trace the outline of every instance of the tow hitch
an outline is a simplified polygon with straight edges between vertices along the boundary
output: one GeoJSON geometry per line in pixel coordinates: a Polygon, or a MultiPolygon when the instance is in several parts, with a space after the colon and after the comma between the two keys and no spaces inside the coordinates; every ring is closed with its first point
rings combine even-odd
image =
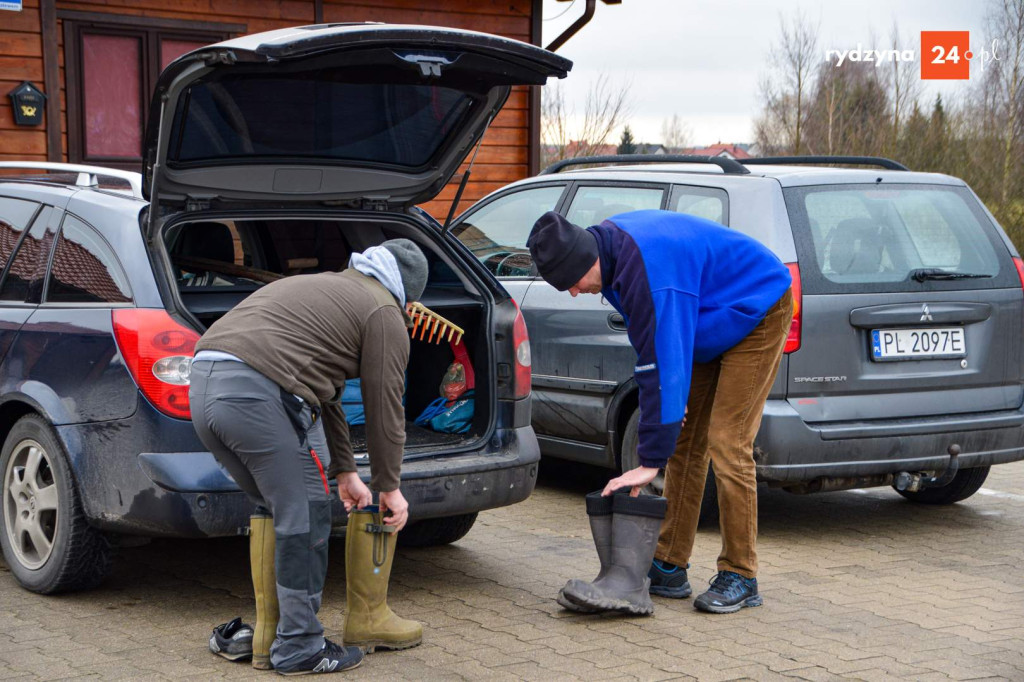
{"type": "Polygon", "coordinates": [[[900,472],[895,479],[894,486],[898,491],[916,492],[925,488],[940,487],[947,485],[952,482],[958,471],[958,457],[962,448],[957,444],[951,444],[947,451],[950,457],[949,462],[941,475],[928,477],[920,473],[900,472]]]}

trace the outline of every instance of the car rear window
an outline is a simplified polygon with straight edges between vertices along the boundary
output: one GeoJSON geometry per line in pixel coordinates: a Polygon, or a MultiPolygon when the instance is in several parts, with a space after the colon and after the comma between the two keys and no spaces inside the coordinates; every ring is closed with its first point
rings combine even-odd
{"type": "Polygon", "coordinates": [[[473,98],[461,90],[417,83],[387,82],[358,82],[358,74],[312,70],[269,77],[265,74],[227,74],[191,85],[186,96],[179,98],[168,154],[169,163],[258,161],[268,159],[318,159],[418,167],[427,164],[470,109],[473,98]]]}
{"type": "Polygon", "coordinates": [[[941,282],[940,288],[984,288],[1008,285],[1002,281],[1009,255],[990,221],[967,188],[932,185],[872,185],[800,186],[786,191],[786,200],[798,245],[802,278],[820,282],[822,291],[874,290],[885,291],[916,289],[941,282]],[[951,277],[940,280],[931,278],[936,275],[951,277]]]}

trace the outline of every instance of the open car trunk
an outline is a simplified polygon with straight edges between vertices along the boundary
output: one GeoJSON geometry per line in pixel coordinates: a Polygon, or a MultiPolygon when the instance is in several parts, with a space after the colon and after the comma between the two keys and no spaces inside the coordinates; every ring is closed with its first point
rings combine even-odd
{"type": "MultiPolygon", "coordinates": [[[[455,357],[448,341],[411,340],[405,399],[406,417],[406,460],[459,449],[487,436],[490,425],[490,367],[492,363],[483,288],[469,278],[464,267],[452,267],[451,258],[440,246],[424,238],[424,232],[399,219],[368,219],[365,213],[345,217],[287,219],[252,217],[178,223],[164,230],[164,242],[171,266],[176,290],[181,303],[203,331],[249,295],[271,282],[284,277],[345,269],[352,254],[392,238],[405,237],[417,243],[427,256],[429,267],[428,284],[420,302],[464,330],[463,342],[471,361],[476,382],[473,417],[468,433],[444,433],[412,423],[439,396],[442,379],[455,357]]],[[[358,460],[366,461],[365,427],[350,425],[352,444],[358,460]]]]}

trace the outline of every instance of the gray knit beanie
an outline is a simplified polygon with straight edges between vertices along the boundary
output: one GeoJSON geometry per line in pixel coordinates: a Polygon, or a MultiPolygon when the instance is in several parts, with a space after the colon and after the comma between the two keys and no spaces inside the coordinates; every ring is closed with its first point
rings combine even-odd
{"type": "Polygon", "coordinates": [[[380,245],[391,253],[397,262],[402,279],[406,302],[418,301],[424,292],[428,277],[428,266],[426,258],[420,248],[411,240],[403,238],[386,240],[380,245]]]}

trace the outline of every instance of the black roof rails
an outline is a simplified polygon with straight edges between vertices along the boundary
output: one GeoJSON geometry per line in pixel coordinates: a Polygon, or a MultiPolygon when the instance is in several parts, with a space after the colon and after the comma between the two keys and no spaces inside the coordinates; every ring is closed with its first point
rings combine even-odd
{"type": "Polygon", "coordinates": [[[619,155],[590,156],[567,159],[555,162],[543,170],[540,175],[554,174],[567,167],[576,165],[620,163],[700,163],[718,165],[725,174],[749,174],[749,170],[738,162],[730,158],[717,156],[679,155],[629,154],[619,155]]]}
{"type": "Polygon", "coordinates": [[[890,170],[909,171],[909,168],[898,162],[884,157],[864,156],[792,156],[758,157],[743,159],[742,163],[746,165],[764,164],[781,165],[847,164],[851,164],[875,166],[890,170]]]}

